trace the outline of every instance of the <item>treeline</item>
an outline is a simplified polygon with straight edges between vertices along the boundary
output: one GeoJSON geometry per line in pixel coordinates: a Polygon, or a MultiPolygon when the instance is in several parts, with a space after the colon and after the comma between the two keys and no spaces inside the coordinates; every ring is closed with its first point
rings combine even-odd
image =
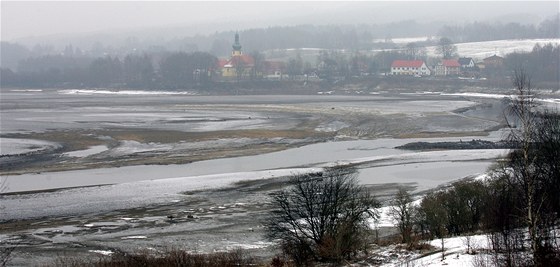
{"type": "Polygon", "coordinates": [[[127,55],[122,60],[117,57],[106,56],[95,59],[84,57],[71,57],[60,55],[29,58],[20,62],[19,72],[15,72],[10,69],[1,69],[2,86],[31,87],[115,87],[138,88],[161,88],[174,89],[191,87],[208,83],[211,79],[212,73],[216,66],[217,58],[207,53],[199,52],[189,53],[177,52],[158,55],[127,55]],[[155,69],[156,65],[159,70],[155,69]]]}
{"type": "Polygon", "coordinates": [[[509,71],[517,69],[521,67],[527,71],[535,81],[545,81],[556,82],[560,81],[560,57],[560,45],[556,44],[549,44],[544,45],[536,44],[531,52],[517,52],[509,54],[505,57],[504,63],[509,71]]]}
{"type": "MultiPolygon", "coordinates": [[[[200,87],[208,87],[212,81],[220,81],[221,75],[217,65],[217,59],[214,55],[204,52],[191,52],[129,54],[123,57],[109,56],[93,58],[77,54],[51,55],[32,57],[19,61],[17,71],[3,67],[0,72],[3,86],[24,87],[96,87],[174,89],[200,87]]],[[[314,75],[327,82],[334,82],[356,76],[374,76],[379,73],[389,73],[392,61],[402,59],[424,59],[430,67],[440,59],[428,57],[422,43],[409,43],[402,50],[384,51],[371,55],[359,52],[345,53],[334,50],[323,50],[313,59],[304,59],[298,54],[294,57],[288,58],[283,73],[288,75],[289,79],[314,75]]],[[[529,71],[535,81],[544,82],[557,82],[560,78],[560,70],[559,61],[554,59],[560,58],[560,45],[555,44],[537,45],[529,52],[515,52],[505,56],[504,65],[497,69],[490,69],[500,74],[493,76],[503,78],[520,66],[529,71]]],[[[264,67],[262,63],[265,59],[263,54],[256,51],[249,53],[256,59],[254,68],[249,76],[253,80],[258,77],[253,73],[261,73],[264,67]]],[[[490,76],[489,69],[479,75],[490,76]]]]}
{"type": "MultiPolygon", "coordinates": [[[[341,49],[358,50],[381,48],[388,48],[382,43],[389,41],[393,38],[413,36],[432,36],[436,34],[436,25],[414,22],[416,21],[404,21],[383,25],[309,25],[281,26],[243,30],[239,32],[245,47],[250,51],[256,50],[260,51],[277,49],[302,48],[341,49]]],[[[217,55],[227,55],[231,49],[231,38],[235,32],[223,32],[208,36],[209,41],[205,43],[211,43],[210,52],[217,55]]],[[[184,41],[202,44],[200,40],[190,38],[184,41]]]]}
{"type": "Polygon", "coordinates": [[[438,33],[439,36],[446,36],[458,42],[473,42],[512,39],[543,38],[560,38],[560,33],[559,29],[560,21],[560,14],[555,17],[545,20],[538,25],[513,23],[502,24],[498,23],[492,23],[476,22],[467,24],[460,26],[452,26],[448,25],[441,28],[438,33]]]}

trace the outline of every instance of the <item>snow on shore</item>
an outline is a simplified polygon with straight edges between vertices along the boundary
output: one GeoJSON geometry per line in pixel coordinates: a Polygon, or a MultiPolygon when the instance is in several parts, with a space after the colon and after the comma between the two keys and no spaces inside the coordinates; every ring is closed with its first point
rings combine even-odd
{"type": "Polygon", "coordinates": [[[46,150],[58,147],[59,145],[55,143],[46,141],[27,139],[5,138],[0,138],[0,155],[14,155],[23,154],[42,151],[42,150],[46,150]]]}
{"type": "MultiPolygon", "coordinates": [[[[475,254],[469,254],[468,251],[469,243],[471,250],[483,250],[489,248],[487,237],[486,235],[474,235],[472,236],[466,236],[447,238],[444,239],[445,258],[442,260],[441,247],[441,239],[435,239],[429,242],[437,251],[426,256],[415,253],[410,254],[405,258],[395,258],[380,266],[385,267],[415,266],[432,267],[438,266],[459,267],[474,267],[476,262],[491,264],[481,266],[492,266],[489,255],[479,252],[475,254]]],[[[382,251],[380,254],[387,254],[382,251]]]]}
{"type": "Polygon", "coordinates": [[[196,95],[196,93],[187,91],[161,91],[157,90],[153,91],[139,90],[116,90],[94,89],[67,89],[63,90],[58,90],[58,93],[63,94],[70,94],[93,95],[150,95],[196,95]]]}

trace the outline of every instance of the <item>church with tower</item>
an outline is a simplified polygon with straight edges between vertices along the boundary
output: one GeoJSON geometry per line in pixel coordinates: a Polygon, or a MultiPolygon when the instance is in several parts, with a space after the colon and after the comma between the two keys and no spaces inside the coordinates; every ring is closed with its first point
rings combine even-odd
{"type": "Polygon", "coordinates": [[[222,75],[222,77],[234,77],[238,78],[247,77],[251,75],[254,70],[255,66],[255,61],[253,57],[249,55],[244,55],[242,51],[242,46],[241,46],[238,33],[235,33],[235,40],[232,46],[232,53],[230,58],[225,60],[221,60],[220,64],[222,75]]]}
{"type": "Polygon", "coordinates": [[[239,35],[237,32],[232,47],[232,52],[230,58],[226,59],[219,59],[218,64],[218,68],[221,73],[221,77],[227,80],[230,80],[234,78],[238,80],[245,79],[249,77],[254,78],[273,80],[281,80],[286,66],[285,62],[281,61],[272,61],[264,60],[258,63],[258,67],[255,63],[255,59],[250,55],[243,54],[239,35]]]}

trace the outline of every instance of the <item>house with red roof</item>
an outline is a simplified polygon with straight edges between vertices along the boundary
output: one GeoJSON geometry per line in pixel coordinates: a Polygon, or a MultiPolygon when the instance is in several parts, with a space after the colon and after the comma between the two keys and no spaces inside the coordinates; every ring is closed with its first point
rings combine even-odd
{"type": "Polygon", "coordinates": [[[483,59],[484,65],[487,67],[500,67],[503,65],[504,59],[503,57],[497,56],[495,53],[494,55],[483,59]]]}
{"type": "Polygon", "coordinates": [[[391,65],[391,75],[403,75],[416,76],[414,75],[423,76],[427,76],[431,75],[431,70],[427,66],[423,60],[395,60],[391,65]]]}
{"type": "Polygon", "coordinates": [[[460,74],[460,70],[461,66],[457,59],[444,59],[434,67],[435,72],[435,76],[456,76],[460,74]]]}

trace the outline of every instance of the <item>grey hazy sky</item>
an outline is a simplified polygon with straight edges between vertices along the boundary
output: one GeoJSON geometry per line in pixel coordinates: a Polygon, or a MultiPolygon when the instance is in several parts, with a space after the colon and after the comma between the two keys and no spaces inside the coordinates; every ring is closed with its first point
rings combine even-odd
{"type": "Polygon", "coordinates": [[[541,19],[559,12],[559,1],[536,2],[532,1],[482,1],[474,2],[442,1],[436,2],[414,1],[410,2],[398,1],[387,2],[379,1],[353,2],[323,2],[319,1],[305,2],[292,1],[238,2],[234,1],[218,2],[175,1],[171,2],[147,1],[67,1],[63,2],[45,1],[1,1],[1,40],[12,40],[24,37],[71,33],[79,33],[133,29],[150,27],[173,26],[188,26],[214,23],[230,28],[223,30],[239,29],[251,24],[255,28],[271,26],[310,23],[324,24],[333,23],[344,23],[348,24],[367,23],[373,24],[411,19],[430,20],[443,19],[461,21],[487,20],[510,14],[530,14],[541,19]]]}

